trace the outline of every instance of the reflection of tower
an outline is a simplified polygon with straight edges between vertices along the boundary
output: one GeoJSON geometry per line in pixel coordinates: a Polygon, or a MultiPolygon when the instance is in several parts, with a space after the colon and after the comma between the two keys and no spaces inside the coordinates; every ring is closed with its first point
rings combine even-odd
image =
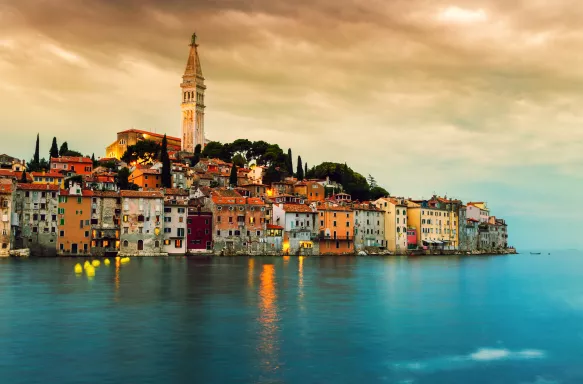
{"type": "Polygon", "coordinates": [[[182,93],[182,101],[181,105],[182,117],[182,151],[194,152],[196,145],[200,144],[204,148],[204,95],[206,87],[204,83],[200,62],[197,50],[198,44],[196,44],[196,34],[192,34],[189,56],[181,85],[182,93]]]}

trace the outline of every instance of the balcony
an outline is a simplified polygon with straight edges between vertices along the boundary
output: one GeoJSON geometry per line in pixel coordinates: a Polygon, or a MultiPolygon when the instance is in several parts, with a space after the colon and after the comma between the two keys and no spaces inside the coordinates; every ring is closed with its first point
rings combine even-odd
{"type": "Polygon", "coordinates": [[[351,241],[355,238],[354,237],[353,235],[349,235],[343,234],[345,235],[337,235],[339,234],[335,235],[337,236],[331,235],[320,234],[316,236],[318,240],[329,240],[336,241],[334,240],[347,241],[351,241]]]}

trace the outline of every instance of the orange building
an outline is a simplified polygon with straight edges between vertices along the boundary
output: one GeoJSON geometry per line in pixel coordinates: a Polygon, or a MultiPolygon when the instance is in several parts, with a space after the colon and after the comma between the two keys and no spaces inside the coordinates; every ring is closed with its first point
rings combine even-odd
{"type": "Polygon", "coordinates": [[[319,226],[319,250],[321,255],[332,254],[354,254],[354,213],[351,208],[326,202],[317,205],[318,214],[317,219],[319,226]]]}
{"type": "Polygon", "coordinates": [[[315,180],[305,180],[295,184],[294,189],[294,193],[305,197],[308,202],[323,202],[325,199],[325,187],[319,182],[315,180]]]}
{"type": "Polygon", "coordinates": [[[156,169],[135,169],[129,177],[128,181],[137,185],[143,188],[159,188],[162,186],[161,177],[160,171],[156,169]]]}
{"type": "Polygon", "coordinates": [[[91,175],[93,170],[93,163],[90,157],[83,157],[63,156],[56,158],[51,158],[50,163],[50,168],[52,172],[59,172],[64,171],[68,173],[73,173],[81,175],[91,175]]]}
{"type": "Polygon", "coordinates": [[[91,236],[91,225],[92,203],[93,191],[81,189],[79,185],[75,184],[68,189],[60,191],[58,206],[58,230],[57,251],[58,255],[85,255],[90,254],[91,236]]]}

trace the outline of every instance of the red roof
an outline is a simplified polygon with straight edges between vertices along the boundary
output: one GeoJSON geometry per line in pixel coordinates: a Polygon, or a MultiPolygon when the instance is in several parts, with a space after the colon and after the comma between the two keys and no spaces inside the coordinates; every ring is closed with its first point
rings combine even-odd
{"type": "Polygon", "coordinates": [[[178,188],[166,188],[165,191],[165,195],[187,196],[189,196],[189,192],[186,190],[178,188]]]}
{"type": "MultiPolygon", "coordinates": [[[[92,190],[84,189],[81,191],[83,197],[90,197],[94,195],[93,191],[92,190]]],[[[69,190],[66,190],[64,189],[60,191],[60,195],[63,196],[80,196],[77,194],[71,194],[69,190]]]]}
{"type": "MultiPolygon", "coordinates": [[[[119,134],[124,133],[139,133],[151,136],[157,137],[161,139],[165,136],[162,134],[155,133],[141,130],[133,129],[122,131],[117,133],[119,134]]],[[[181,141],[181,139],[176,137],[168,136],[167,134],[167,139],[170,140],[181,141]]]]}
{"type": "Polygon", "coordinates": [[[238,204],[240,205],[244,205],[246,201],[245,202],[245,197],[225,197],[217,196],[213,194],[212,199],[212,200],[215,204],[232,205],[238,204]]]}
{"type": "Polygon", "coordinates": [[[286,212],[291,213],[314,213],[311,208],[307,205],[299,204],[284,204],[282,209],[286,212]]]}
{"type": "MultiPolygon", "coordinates": [[[[0,178],[14,178],[20,180],[22,176],[22,171],[13,171],[10,169],[0,169],[0,178]]],[[[27,179],[27,180],[32,181],[32,176],[31,178],[30,173],[26,173],[27,179]]]]}
{"type": "Polygon", "coordinates": [[[112,191],[93,191],[94,196],[98,197],[111,198],[117,198],[120,196],[118,192],[112,191]]]}
{"type": "Polygon", "coordinates": [[[17,189],[22,190],[26,190],[47,191],[57,191],[59,190],[59,186],[54,184],[29,184],[19,183],[18,182],[17,189]]]}
{"type": "Polygon", "coordinates": [[[31,175],[34,177],[47,177],[60,178],[64,178],[64,175],[58,172],[52,171],[50,172],[31,172],[31,175]]]}
{"type": "Polygon", "coordinates": [[[12,191],[12,183],[0,183],[0,193],[6,194],[10,194],[12,191]]]}
{"type": "Polygon", "coordinates": [[[65,156],[61,156],[63,157],[55,158],[51,158],[50,162],[53,163],[84,163],[93,164],[93,161],[88,157],[81,157],[65,156]]]}
{"type": "Polygon", "coordinates": [[[247,198],[247,204],[252,205],[263,205],[265,204],[263,200],[259,198],[253,198],[249,197],[251,198],[247,198]]]}
{"type": "Polygon", "coordinates": [[[137,191],[124,190],[120,191],[120,196],[124,197],[137,198],[163,198],[164,196],[162,192],[156,191],[137,191]]]}

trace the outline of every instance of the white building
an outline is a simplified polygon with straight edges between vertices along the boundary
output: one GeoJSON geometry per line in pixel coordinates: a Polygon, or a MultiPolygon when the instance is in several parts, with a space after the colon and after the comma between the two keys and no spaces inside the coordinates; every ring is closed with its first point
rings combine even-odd
{"type": "Polygon", "coordinates": [[[166,255],[163,250],[163,245],[164,211],[163,213],[164,200],[162,192],[154,191],[128,191],[124,190],[120,192],[122,208],[122,213],[121,232],[120,237],[121,245],[119,253],[120,256],[153,256],[166,255]]]}
{"type": "Polygon", "coordinates": [[[467,204],[466,219],[472,219],[477,220],[481,223],[487,223],[489,220],[489,210],[484,202],[469,202],[467,204]]]}
{"type": "Polygon", "coordinates": [[[12,180],[6,179],[0,179],[0,257],[4,257],[8,256],[11,248],[11,222],[12,216],[13,194],[15,189],[15,185],[12,180]]]}
{"type": "Polygon", "coordinates": [[[187,250],[186,235],[188,204],[186,202],[166,199],[164,205],[164,251],[170,255],[185,255],[187,250]]]}
{"type": "MultiPolygon", "coordinates": [[[[319,244],[313,240],[317,237],[318,228],[316,224],[317,212],[316,207],[298,203],[286,202],[273,203],[273,224],[283,227],[283,249],[284,253],[292,255],[309,255],[318,253],[315,248],[319,244]]],[[[285,196],[289,200],[294,198],[285,196]]]]}
{"type": "Polygon", "coordinates": [[[385,217],[384,212],[371,203],[366,202],[361,204],[357,203],[352,205],[354,212],[354,239],[355,251],[358,252],[362,250],[366,247],[386,247],[385,234],[385,217]]]}

